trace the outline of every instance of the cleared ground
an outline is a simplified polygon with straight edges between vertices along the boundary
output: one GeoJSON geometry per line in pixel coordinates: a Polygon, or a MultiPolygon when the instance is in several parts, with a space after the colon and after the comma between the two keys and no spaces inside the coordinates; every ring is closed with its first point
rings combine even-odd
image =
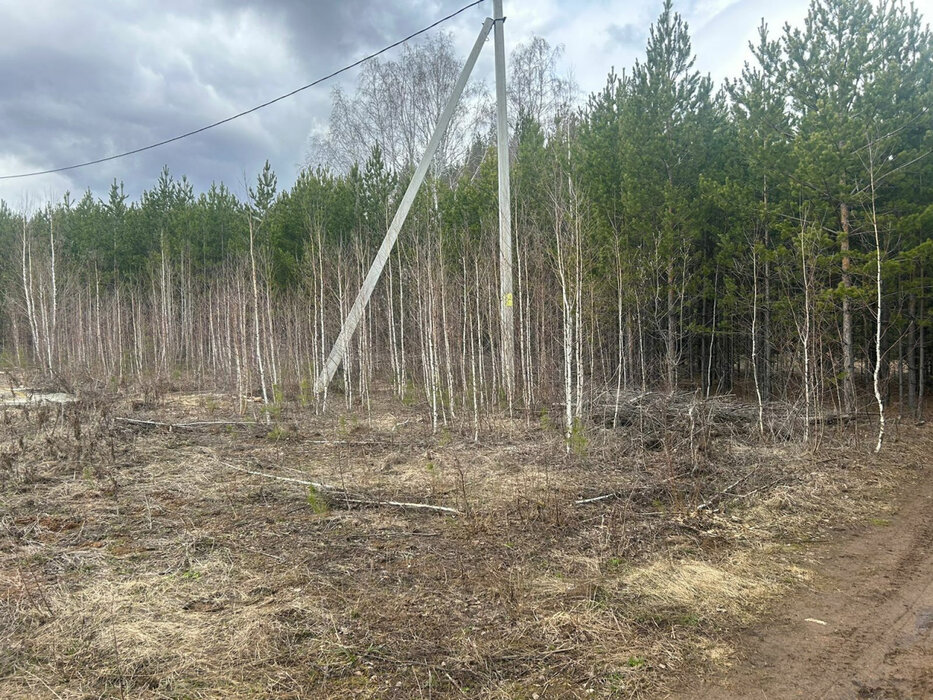
{"type": "Polygon", "coordinates": [[[930,459],[930,438],[923,428],[901,426],[881,462],[872,457],[867,426],[836,426],[810,452],[794,441],[760,443],[753,425],[735,419],[734,406],[698,404],[693,410],[641,401],[641,415],[614,429],[594,424],[569,450],[548,414],[481,424],[479,443],[450,424],[433,434],[424,413],[387,401],[369,413],[320,416],[292,404],[252,422],[239,416],[230,396],[176,392],[145,397],[85,397],[73,404],[0,408],[0,697],[401,697],[661,697],[696,674],[716,674],[738,662],[743,631],[778,609],[782,597],[813,581],[814,545],[842,529],[893,518],[882,500],[930,459]],[[387,502],[439,506],[455,512],[392,505],[387,502]]]}

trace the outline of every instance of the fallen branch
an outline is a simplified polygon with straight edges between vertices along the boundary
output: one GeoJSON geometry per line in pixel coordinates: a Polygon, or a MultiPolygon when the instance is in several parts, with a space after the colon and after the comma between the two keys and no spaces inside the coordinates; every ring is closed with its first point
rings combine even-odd
{"type": "Polygon", "coordinates": [[[540,660],[558,654],[567,653],[575,651],[578,647],[568,646],[541,652],[534,652],[526,654],[505,655],[496,657],[496,661],[529,660],[540,660]]]}
{"type": "Polygon", "coordinates": [[[379,447],[394,446],[398,443],[388,440],[362,440],[358,441],[344,440],[329,440],[323,439],[321,440],[301,440],[305,444],[321,445],[330,446],[363,447],[377,446],[379,447]]]}
{"type": "Polygon", "coordinates": [[[123,417],[115,417],[114,420],[117,421],[147,427],[171,429],[181,426],[173,424],[156,421],[136,419],[123,417]]]}
{"type": "Polygon", "coordinates": [[[247,474],[304,485],[310,486],[319,491],[340,493],[344,493],[344,490],[338,487],[324,483],[305,480],[271,474],[247,469],[231,464],[224,462],[219,462],[224,466],[247,474]]]}
{"type": "Polygon", "coordinates": [[[247,426],[252,427],[258,425],[255,421],[196,421],[181,423],[172,423],[123,417],[115,417],[114,420],[134,425],[153,428],[158,428],[170,430],[195,430],[202,427],[221,426],[247,426]]]}
{"type": "MultiPolygon", "coordinates": [[[[193,421],[177,423],[173,423],[124,417],[115,417],[114,420],[142,427],[164,429],[169,431],[176,430],[194,430],[207,427],[233,426],[242,427],[262,427],[261,423],[254,421],[221,420],[217,421],[193,421]]],[[[378,446],[376,447],[394,446],[396,442],[388,440],[333,440],[322,439],[318,440],[303,440],[307,444],[334,446],[363,447],[378,446]]]]}
{"type": "Polygon", "coordinates": [[[744,482],[754,474],[758,469],[760,465],[756,465],[752,470],[714,495],[704,503],[697,506],[696,511],[707,510],[718,500],[729,493],[734,488],[744,482]]]}
{"type": "Polygon", "coordinates": [[[753,489],[747,492],[734,495],[734,498],[744,498],[761,491],[769,489],[780,484],[785,481],[783,477],[782,477],[762,486],[753,489]]]}
{"type": "Polygon", "coordinates": [[[634,486],[626,493],[622,491],[614,491],[604,494],[598,496],[581,499],[574,501],[575,506],[585,505],[602,501],[626,497],[630,500],[637,491],[641,491],[653,489],[676,480],[676,477],[669,477],[654,483],[641,486],[634,486]]]}
{"type": "Polygon", "coordinates": [[[253,470],[249,470],[226,462],[220,462],[223,466],[249,474],[266,478],[310,486],[316,490],[331,494],[343,502],[349,504],[385,507],[391,507],[414,510],[425,510],[445,513],[453,515],[461,515],[460,511],[454,508],[420,503],[389,501],[382,501],[356,497],[350,495],[343,489],[329,484],[275,475],[253,470]]]}
{"type": "Polygon", "coordinates": [[[602,501],[617,498],[621,496],[622,494],[618,492],[613,492],[605,494],[598,496],[589,498],[577,500],[574,503],[574,505],[583,505],[602,501]]]}
{"type": "Polygon", "coordinates": [[[415,509],[435,511],[456,515],[461,515],[460,511],[451,507],[439,506],[428,504],[403,502],[389,501],[378,501],[348,498],[343,500],[348,503],[366,505],[395,507],[403,509],[415,509]]]}

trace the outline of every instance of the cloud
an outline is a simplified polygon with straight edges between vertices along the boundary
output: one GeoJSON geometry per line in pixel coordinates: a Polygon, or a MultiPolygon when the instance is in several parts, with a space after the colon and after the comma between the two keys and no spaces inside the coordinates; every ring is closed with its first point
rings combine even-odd
{"type": "MultiPolygon", "coordinates": [[[[1,174],[67,165],[138,147],[200,127],[289,91],[424,25],[445,3],[407,3],[375,10],[362,0],[335,2],[284,2],[259,5],[247,2],[75,3],[41,1],[0,5],[0,25],[6,29],[0,51],[0,142],[1,174]]],[[[72,171],[44,180],[0,181],[0,197],[9,201],[28,191],[45,198],[51,186],[57,199],[64,191],[105,190],[114,176],[127,182],[127,191],[134,196],[153,183],[164,163],[177,175],[187,174],[198,190],[221,178],[236,190],[246,172],[251,180],[268,157],[284,183],[290,183],[304,158],[305,141],[313,123],[327,120],[331,89],[328,84],[191,139],[110,164],[72,171]]]]}
{"type": "Polygon", "coordinates": [[[718,80],[738,77],[745,62],[753,59],[749,50],[749,42],[757,42],[759,29],[762,19],[767,22],[772,37],[778,36],[784,24],[801,25],[806,15],[809,0],[788,0],[776,7],[764,6],[757,0],[739,0],[735,2],[710,4],[702,15],[698,15],[697,25],[693,29],[693,47],[697,57],[697,69],[711,74],[718,80]],[[723,37],[728,37],[728,41],[723,41],[723,37]]]}
{"type": "MultiPolygon", "coordinates": [[[[5,184],[2,198],[10,208],[17,212],[24,212],[31,213],[51,199],[57,199],[59,194],[70,187],[69,181],[60,174],[51,174],[42,176],[29,180],[21,180],[11,181],[5,184]]],[[[36,169],[36,164],[13,155],[0,154],[0,172],[18,172],[36,169]]]]}
{"type": "MultiPolygon", "coordinates": [[[[58,0],[0,1],[0,26],[4,29],[0,55],[0,174],[65,165],[131,149],[194,129],[288,92],[418,29],[459,8],[466,0],[281,0],[258,3],[248,0],[167,0],[156,3],[136,0],[114,3],[58,0]]],[[[124,181],[132,197],[153,184],[164,164],[176,175],[186,174],[199,191],[220,180],[242,194],[244,173],[251,182],[268,157],[283,187],[290,185],[304,160],[309,135],[320,130],[329,117],[332,90],[337,84],[352,91],[356,72],[314,88],[253,115],[179,143],[114,162],[40,179],[0,182],[0,197],[13,204],[28,191],[35,198],[60,197],[67,188],[75,196],[89,187],[102,197],[114,178],[124,181]]],[[[563,67],[579,81],[583,95],[601,88],[611,67],[621,71],[643,55],[648,28],[660,11],[663,0],[505,0],[507,52],[536,34],[565,47],[563,67]]],[[[737,74],[762,15],[777,32],[785,20],[799,22],[808,0],[766,4],[753,0],[675,0],[675,7],[690,24],[698,68],[718,79],[737,74]]],[[[461,56],[466,56],[492,3],[487,1],[444,25],[461,56]]],[[[474,79],[492,83],[493,64],[490,40],[478,63],[474,79]]],[[[933,0],[921,0],[917,7],[929,18],[933,0]]]]}

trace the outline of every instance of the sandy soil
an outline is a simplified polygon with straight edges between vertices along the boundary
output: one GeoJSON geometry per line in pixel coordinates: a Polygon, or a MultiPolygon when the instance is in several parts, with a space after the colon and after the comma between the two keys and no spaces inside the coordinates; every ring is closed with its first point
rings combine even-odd
{"type": "Polygon", "coordinates": [[[898,490],[895,512],[838,534],[812,551],[815,576],[807,589],[779,603],[771,620],[748,631],[734,646],[741,651],[738,663],[726,673],[701,680],[688,680],[672,698],[827,698],[933,698],[933,472],[933,455],[927,453],[926,466],[917,471],[916,479],[898,490]]]}

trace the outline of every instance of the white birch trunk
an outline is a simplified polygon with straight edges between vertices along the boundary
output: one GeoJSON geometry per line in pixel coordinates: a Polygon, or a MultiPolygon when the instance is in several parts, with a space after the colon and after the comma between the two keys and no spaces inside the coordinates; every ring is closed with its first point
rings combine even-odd
{"type": "Polygon", "coordinates": [[[266,380],[263,360],[260,317],[262,312],[259,303],[259,295],[255,254],[254,247],[254,227],[251,215],[249,221],[249,245],[253,299],[253,312],[255,343],[255,353],[260,380],[262,397],[264,405],[269,405],[269,400],[266,385],[266,380]]]}

